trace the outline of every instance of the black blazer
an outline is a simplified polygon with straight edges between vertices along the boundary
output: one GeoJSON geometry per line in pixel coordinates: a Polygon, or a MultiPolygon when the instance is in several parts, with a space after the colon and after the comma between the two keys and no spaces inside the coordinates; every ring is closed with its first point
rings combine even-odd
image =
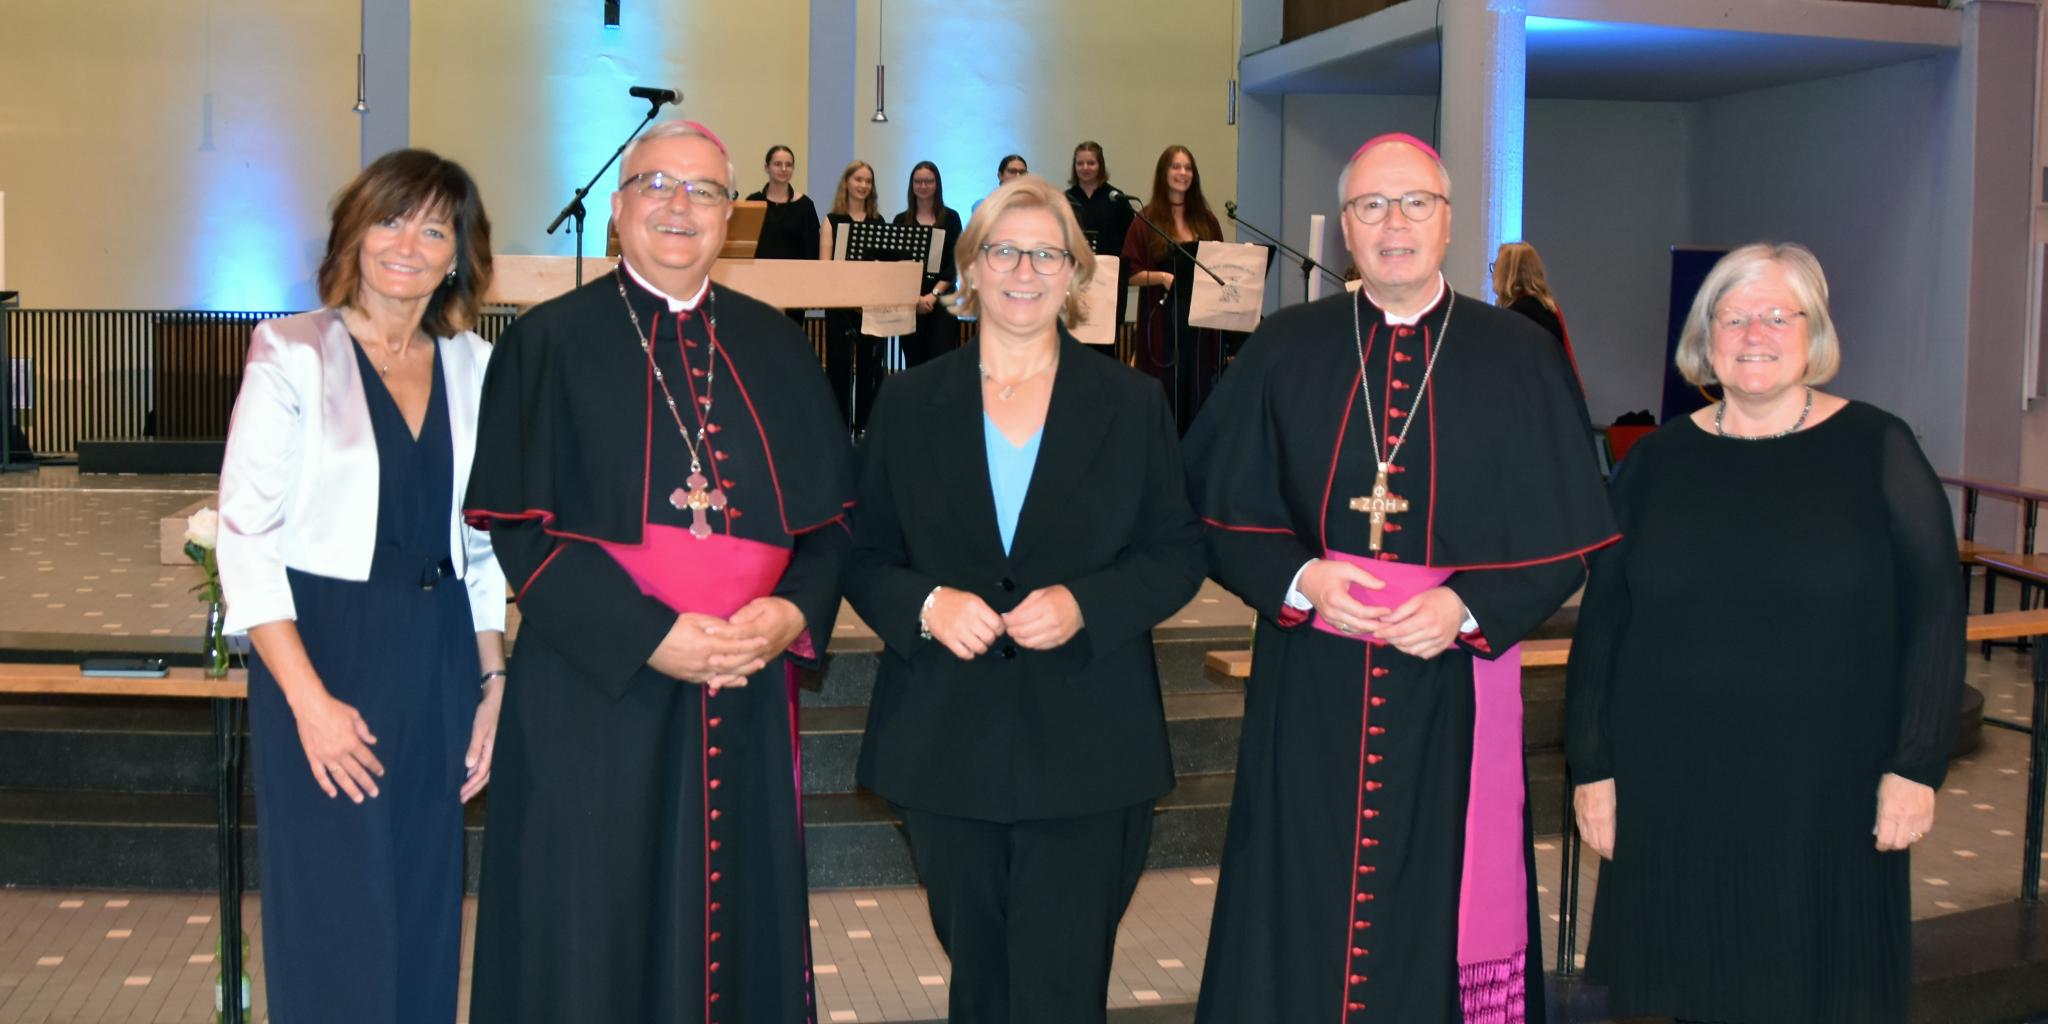
{"type": "Polygon", "coordinates": [[[846,596],[885,643],[857,773],[862,785],[900,805],[950,815],[1002,822],[1082,815],[1123,807],[1167,793],[1173,781],[1150,630],[1191,600],[1205,574],[1200,532],[1185,491],[1175,426],[1158,383],[1112,360],[1099,359],[1062,329],[1060,357],[1041,445],[1009,555],[1001,545],[985,450],[978,341],[892,378],[881,391],[863,449],[846,596]],[[1010,611],[1034,589],[1066,585],[1082,611],[1084,626],[1064,647],[1048,652],[1030,651],[999,637],[987,654],[964,663],[937,641],[920,639],[918,621],[925,595],[940,585],[976,593],[999,613],[1010,611]]]}

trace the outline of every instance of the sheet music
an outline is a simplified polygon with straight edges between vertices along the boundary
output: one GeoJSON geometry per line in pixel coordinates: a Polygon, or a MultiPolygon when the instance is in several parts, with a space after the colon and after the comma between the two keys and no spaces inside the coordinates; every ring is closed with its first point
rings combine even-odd
{"type": "Polygon", "coordinates": [[[1111,256],[1097,256],[1094,274],[1082,294],[1082,306],[1087,315],[1081,323],[1067,325],[1078,341],[1091,345],[1113,346],[1116,338],[1117,286],[1119,275],[1119,258],[1111,256]]]}
{"type": "Polygon", "coordinates": [[[1197,244],[1196,258],[1213,271],[1222,284],[1198,267],[1194,269],[1189,322],[1192,326],[1241,332],[1253,331],[1261,321],[1267,264],[1267,249],[1262,245],[1204,240],[1197,244]]]}

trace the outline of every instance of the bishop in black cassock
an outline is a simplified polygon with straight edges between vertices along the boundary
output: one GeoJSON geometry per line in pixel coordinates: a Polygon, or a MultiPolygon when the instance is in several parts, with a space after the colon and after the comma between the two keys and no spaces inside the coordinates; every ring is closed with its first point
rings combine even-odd
{"type": "Polygon", "coordinates": [[[1287,309],[1266,320],[1229,371],[1186,442],[1190,486],[1207,534],[1213,576],[1260,612],[1236,783],[1198,1013],[1201,1022],[1324,1021],[1334,1024],[1512,1024],[1542,1018],[1541,969],[1521,746],[1519,679],[1494,670],[1582,581],[1584,553],[1613,540],[1613,527],[1565,365],[1555,344],[1528,320],[1446,288],[1439,270],[1449,235],[1448,179],[1431,149],[1399,136],[1367,143],[1347,172],[1346,240],[1365,277],[1363,290],[1287,309]]]}
{"type": "Polygon", "coordinates": [[[492,1022],[814,1022],[791,663],[814,663],[831,637],[852,487],[848,442],[816,360],[795,327],[775,309],[708,281],[732,198],[724,151],[702,127],[680,122],[655,128],[626,154],[614,209],[625,258],[618,269],[521,316],[498,344],[483,395],[478,450],[465,506],[474,525],[487,526],[522,613],[507,686],[485,838],[471,1017],[492,1022]]]}

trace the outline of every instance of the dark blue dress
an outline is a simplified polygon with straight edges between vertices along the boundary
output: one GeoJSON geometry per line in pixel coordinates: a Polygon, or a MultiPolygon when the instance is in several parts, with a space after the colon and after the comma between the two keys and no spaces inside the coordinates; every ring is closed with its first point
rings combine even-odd
{"type": "Polygon", "coordinates": [[[429,406],[417,440],[373,366],[358,347],[357,359],[379,454],[379,498],[374,555],[368,581],[356,582],[289,570],[299,633],[312,663],[331,696],[356,708],[377,740],[373,750],[385,769],[378,796],[357,806],[344,795],[329,799],[313,779],[292,712],[266,665],[253,657],[249,703],[257,789],[264,957],[269,1011],[273,1024],[382,1021],[449,1024],[456,1016],[461,924],[463,758],[478,698],[479,662],[465,586],[452,572],[449,545],[454,459],[445,383],[436,357],[429,406]]]}

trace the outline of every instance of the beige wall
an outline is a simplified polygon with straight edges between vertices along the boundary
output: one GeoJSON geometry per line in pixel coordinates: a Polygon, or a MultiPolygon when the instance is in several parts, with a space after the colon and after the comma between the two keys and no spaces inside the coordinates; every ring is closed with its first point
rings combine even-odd
{"type": "MultiPolygon", "coordinates": [[[[706,123],[729,144],[743,192],[759,187],[761,154],[779,141],[801,148],[807,129],[808,0],[750,0],[735,4],[625,3],[621,28],[603,28],[599,5],[542,0],[413,0],[410,127],[413,144],[437,150],[465,165],[479,181],[493,225],[497,252],[572,255],[568,229],[546,237],[543,228],[646,114],[645,103],[626,94],[633,84],[677,88],[685,94],[682,106],[664,108],[662,118],[686,116],[706,123]]],[[[590,195],[585,253],[602,254],[613,174],[590,195]]]]}
{"type": "Polygon", "coordinates": [[[357,125],[352,105],[357,32],[354,5],[215,0],[204,4],[135,0],[8,3],[0,36],[0,189],[8,196],[8,282],[29,306],[278,309],[306,304],[325,233],[325,203],[357,168],[357,125]]]}
{"type": "Polygon", "coordinates": [[[876,0],[860,0],[856,82],[862,118],[873,112],[877,30],[882,13],[889,124],[858,123],[855,152],[876,167],[882,210],[889,216],[903,209],[909,170],[921,158],[936,161],[945,177],[948,202],[965,216],[971,203],[994,189],[997,161],[1008,152],[1024,154],[1034,171],[1065,186],[1073,145],[1087,138],[1102,143],[1117,187],[1145,197],[1158,154],[1169,144],[1185,144],[1196,154],[1206,194],[1220,219],[1236,188],[1236,129],[1226,123],[1228,82],[1235,75],[1234,0],[889,0],[885,13],[876,0]]]}

